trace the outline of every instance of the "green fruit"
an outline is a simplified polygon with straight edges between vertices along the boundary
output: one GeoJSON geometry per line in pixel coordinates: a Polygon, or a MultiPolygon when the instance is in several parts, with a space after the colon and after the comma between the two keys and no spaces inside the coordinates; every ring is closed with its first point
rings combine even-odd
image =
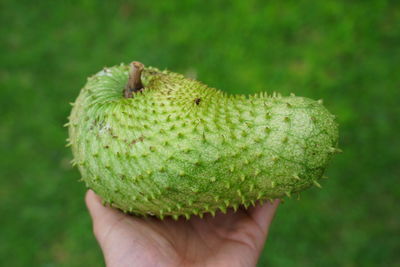
{"type": "Polygon", "coordinates": [[[260,94],[249,96],[229,95],[176,73],[150,68],[144,68],[138,63],[134,63],[132,69],[125,65],[106,68],[90,78],[74,104],[68,125],[75,164],[79,167],[83,181],[107,202],[124,211],[142,215],[150,214],[162,218],[167,215],[177,218],[181,216],[201,215],[206,212],[225,211],[230,207],[236,208],[242,204],[248,206],[258,200],[278,198],[298,192],[318,183],[332,155],[337,152],[338,128],[333,116],[323,106],[321,102],[301,97],[260,94]]]}

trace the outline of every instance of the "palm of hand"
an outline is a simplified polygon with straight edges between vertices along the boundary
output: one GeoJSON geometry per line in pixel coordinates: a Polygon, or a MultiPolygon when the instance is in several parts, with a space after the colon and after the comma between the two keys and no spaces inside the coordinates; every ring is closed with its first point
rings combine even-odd
{"type": "Polygon", "coordinates": [[[271,221],[278,203],[267,203],[262,206],[258,205],[247,210],[241,209],[236,212],[229,210],[226,214],[218,213],[214,218],[207,214],[203,219],[194,216],[189,220],[181,219],[177,221],[167,218],[162,221],[154,218],[139,218],[127,215],[117,210],[102,205],[100,199],[91,191],[87,191],[86,202],[93,219],[94,232],[104,254],[107,266],[213,266],[252,266],[256,265],[259,255],[263,247],[271,221]]]}

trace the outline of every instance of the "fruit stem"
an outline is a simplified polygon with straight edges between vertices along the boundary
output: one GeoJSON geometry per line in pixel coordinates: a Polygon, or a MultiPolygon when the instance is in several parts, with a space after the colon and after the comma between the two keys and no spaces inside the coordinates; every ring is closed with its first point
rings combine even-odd
{"type": "Polygon", "coordinates": [[[144,66],[141,62],[135,61],[131,63],[131,69],[129,73],[129,77],[128,82],[124,89],[123,94],[125,98],[132,98],[134,93],[141,91],[144,87],[141,80],[141,74],[144,68],[144,66]]]}

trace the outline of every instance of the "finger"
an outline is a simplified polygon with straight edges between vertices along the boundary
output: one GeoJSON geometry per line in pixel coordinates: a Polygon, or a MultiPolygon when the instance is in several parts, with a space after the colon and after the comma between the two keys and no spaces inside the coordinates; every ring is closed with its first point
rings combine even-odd
{"type": "Polygon", "coordinates": [[[101,240],[104,236],[109,230],[109,228],[122,219],[125,215],[117,210],[110,207],[103,206],[102,202],[100,197],[95,194],[92,190],[88,190],[86,194],[85,201],[93,221],[93,230],[95,235],[97,239],[101,242],[101,240]]]}
{"type": "Polygon", "coordinates": [[[97,210],[100,208],[96,206],[99,204],[101,204],[101,200],[99,196],[96,195],[93,191],[89,189],[86,193],[85,198],[85,202],[90,214],[93,220],[96,215],[97,215],[97,210]]]}
{"type": "Polygon", "coordinates": [[[259,204],[250,210],[250,215],[254,221],[258,224],[262,231],[266,234],[268,233],[268,230],[275,214],[277,208],[279,204],[279,200],[275,200],[272,203],[268,201],[262,205],[259,204]]]}
{"type": "Polygon", "coordinates": [[[113,209],[109,207],[104,206],[102,203],[101,198],[97,195],[92,190],[88,190],[86,194],[85,201],[91,216],[94,221],[97,221],[105,217],[105,215],[110,215],[108,214],[117,212],[113,209]]]}

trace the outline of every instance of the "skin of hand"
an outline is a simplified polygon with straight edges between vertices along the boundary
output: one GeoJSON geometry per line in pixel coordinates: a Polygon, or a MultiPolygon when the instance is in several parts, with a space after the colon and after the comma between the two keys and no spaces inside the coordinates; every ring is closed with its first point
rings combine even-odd
{"type": "Polygon", "coordinates": [[[103,206],[100,197],[90,190],[86,194],[86,203],[93,221],[93,231],[104,255],[106,264],[108,267],[144,266],[256,266],[260,254],[263,248],[269,228],[279,201],[267,202],[262,205],[258,204],[246,210],[242,208],[235,212],[230,208],[226,214],[218,212],[214,218],[209,214],[205,215],[203,219],[195,216],[188,220],[181,218],[176,221],[170,218],[162,220],[150,217],[144,218],[136,217],[107,206],[103,206]]]}

